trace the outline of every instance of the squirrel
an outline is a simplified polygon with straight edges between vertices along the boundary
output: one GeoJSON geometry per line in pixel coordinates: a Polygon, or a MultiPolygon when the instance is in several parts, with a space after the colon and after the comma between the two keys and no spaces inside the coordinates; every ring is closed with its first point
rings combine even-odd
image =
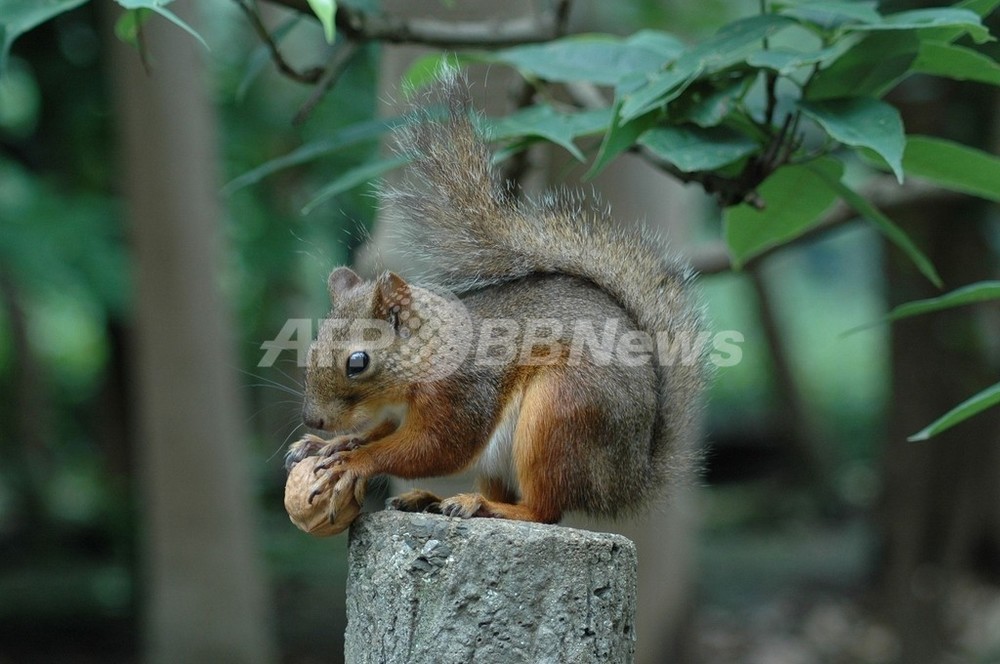
{"type": "Polygon", "coordinates": [[[445,498],[417,489],[388,500],[388,508],[465,517],[491,517],[555,524],[567,510],[614,517],[634,513],[654,499],[664,485],[682,481],[692,465],[700,399],[705,380],[704,353],[693,361],[671,362],[670,345],[685,336],[689,344],[703,330],[700,309],[690,287],[693,275],[683,262],[669,257],[651,232],[615,224],[608,211],[584,203],[581,196],[558,192],[534,201],[520,199],[513,184],[502,182],[472,121],[468,85],[459,74],[442,74],[433,93],[445,110],[436,116],[428,104],[418,111],[421,119],[398,130],[399,151],[409,159],[402,185],[381,192],[411,251],[425,260],[429,272],[419,285],[388,271],[368,282],[346,266],[335,269],[327,280],[332,309],[307,357],[303,419],[308,427],[338,434],[326,441],[312,435],[289,448],[288,466],[307,456],[321,455],[314,494],[334,482],[333,496],[354,494],[360,503],[367,479],[382,473],[407,479],[446,475],[476,467],[478,492],[445,498]]]}

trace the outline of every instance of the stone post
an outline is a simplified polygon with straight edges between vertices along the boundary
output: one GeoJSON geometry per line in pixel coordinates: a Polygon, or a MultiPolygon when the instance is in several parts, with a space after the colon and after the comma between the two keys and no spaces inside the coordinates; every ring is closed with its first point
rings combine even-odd
{"type": "Polygon", "coordinates": [[[622,536],[555,526],[494,519],[465,520],[428,514],[410,514],[389,511],[363,515],[351,526],[350,541],[345,658],[349,664],[441,664],[483,662],[488,664],[633,662],[634,657],[637,556],[634,544],[622,536]]]}

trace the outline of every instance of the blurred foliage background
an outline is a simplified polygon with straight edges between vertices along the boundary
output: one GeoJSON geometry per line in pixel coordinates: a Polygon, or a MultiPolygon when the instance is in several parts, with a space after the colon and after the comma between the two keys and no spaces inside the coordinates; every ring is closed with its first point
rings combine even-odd
{"type": "MultiPolygon", "coordinates": [[[[129,232],[124,217],[109,77],[110,22],[99,3],[90,3],[47,22],[16,41],[0,84],[0,661],[134,661],[140,652],[138,617],[145,593],[138,543],[141,530],[135,458],[135,398],[130,389],[133,335],[129,232]]],[[[879,563],[878,519],[893,380],[889,328],[878,327],[844,337],[844,331],[882,316],[890,301],[887,251],[869,227],[848,226],[773,257],[761,271],[807,413],[810,436],[822,444],[825,493],[803,475],[787,423],[787,396],[777,380],[754,282],[741,272],[707,276],[702,283],[713,327],[744,333],[742,363],[719,370],[709,401],[707,435],[710,445],[703,496],[697,624],[705,640],[736,638],[739,611],[753,609],[762,631],[794,618],[801,595],[833,598],[810,615],[821,634],[863,635],[875,644],[851,661],[890,661],[900,650],[888,629],[859,619],[879,563]]],[[[254,475],[255,516],[271,594],[276,632],[282,661],[331,661],[342,637],[346,539],[312,540],[290,526],[282,508],[283,446],[299,432],[298,370],[290,358],[271,369],[257,368],[263,341],[273,338],[288,318],[317,318],[326,311],[325,278],[331,267],[352,261],[375,217],[376,201],[369,186],[351,189],[305,216],[300,208],[331,176],[365,163],[380,147],[374,139],[274,175],[225,197],[227,247],[222,285],[236,322],[240,379],[251,435],[244,448],[254,475]]],[[[290,120],[312,91],[277,74],[236,3],[214,3],[202,16],[201,32],[210,44],[210,84],[222,125],[220,166],[226,181],[342,128],[375,116],[379,46],[366,45],[303,125],[290,120]]],[[[661,28],[693,40],[756,8],[755,2],[629,0],[621,3],[581,3],[604,30],[626,34],[641,28],[661,28]]],[[[318,24],[278,11],[292,25],[282,41],[288,59],[307,59],[326,48],[318,24]]],[[[964,92],[992,122],[991,134],[972,139],[983,149],[995,151],[998,121],[996,91],[971,84],[964,92]]],[[[1000,316],[995,308],[977,314],[993,335],[975,360],[986,373],[1000,374],[1000,316]]],[[[1000,240],[995,207],[975,213],[986,217],[983,272],[996,278],[1000,240]]],[[[1000,621],[1000,600],[975,584],[978,618],[1000,621]]],[[[1000,656],[999,627],[974,656],[952,649],[950,661],[1000,656]]],[[[698,233],[707,240],[719,236],[719,212],[705,203],[698,233]]],[[[946,345],[964,347],[960,330],[946,320],[936,323],[946,345]]],[[[998,563],[997,551],[985,551],[985,567],[998,563]]],[[[910,95],[937,94],[930,86],[910,95]]],[[[923,412],[926,423],[940,413],[923,412]]]]}

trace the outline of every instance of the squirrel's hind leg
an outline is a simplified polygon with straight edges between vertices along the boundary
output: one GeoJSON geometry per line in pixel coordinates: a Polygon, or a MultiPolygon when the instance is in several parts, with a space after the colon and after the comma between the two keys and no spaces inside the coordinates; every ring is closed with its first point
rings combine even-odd
{"type": "Polygon", "coordinates": [[[558,523],[568,502],[581,461],[567,445],[573,446],[591,424],[584,413],[577,413],[570,419],[558,417],[554,410],[556,404],[564,405],[567,399],[574,399],[573,385],[560,370],[551,370],[533,377],[525,389],[514,434],[513,459],[520,498],[503,482],[487,478],[479,481],[482,494],[461,494],[441,501],[441,513],[449,516],[501,518],[546,523],[558,523]]]}
{"type": "Polygon", "coordinates": [[[541,521],[543,517],[526,505],[520,504],[517,491],[511,488],[503,479],[487,476],[480,476],[477,480],[477,487],[480,493],[460,494],[443,502],[442,513],[467,518],[477,517],[488,518],[504,518],[529,521],[541,521]]]}
{"type": "Polygon", "coordinates": [[[555,523],[561,518],[561,514],[545,513],[539,511],[534,507],[522,501],[516,504],[490,500],[478,493],[468,493],[441,500],[441,513],[448,516],[467,518],[502,518],[514,520],[539,522],[544,523],[555,523]]]}
{"type": "Polygon", "coordinates": [[[425,490],[415,489],[389,499],[386,504],[387,508],[405,512],[427,512],[444,514],[448,516],[467,518],[477,517],[492,518],[504,518],[517,520],[554,522],[559,519],[546,520],[525,505],[489,499],[478,493],[461,494],[444,500],[425,490]]]}

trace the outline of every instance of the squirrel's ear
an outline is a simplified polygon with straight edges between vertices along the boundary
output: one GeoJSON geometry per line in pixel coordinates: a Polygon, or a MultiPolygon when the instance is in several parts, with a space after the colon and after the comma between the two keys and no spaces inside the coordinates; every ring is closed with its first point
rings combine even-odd
{"type": "Polygon", "coordinates": [[[385,272],[376,279],[374,293],[373,309],[376,316],[388,320],[397,330],[399,325],[399,312],[409,308],[411,300],[411,291],[407,282],[398,275],[392,272],[385,272]]]}
{"type": "Polygon", "coordinates": [[[340,267],[331,272],[328,279],[328,289],[331,300],[335,300],[343,293],[355,287],[363,281],[352,269],[345,267],[340,267]]]}

